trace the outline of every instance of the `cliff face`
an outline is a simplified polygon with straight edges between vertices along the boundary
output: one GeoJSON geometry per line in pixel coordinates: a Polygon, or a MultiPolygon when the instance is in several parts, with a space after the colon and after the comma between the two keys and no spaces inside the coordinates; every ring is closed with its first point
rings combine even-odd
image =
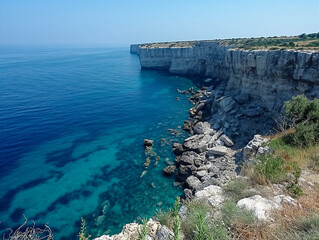
{"type": "Polygon", "coordinates": [[[139,50],[140,44],[132,44],[130,47],[130,52],[131,54],[135,54],[139,55],[139,50]]]}
{"type": "Polygon", "coordinates": [[[138,50],[142,69],[143,68],[165,69],[174,74],[196,76],[203,79],[208,78],[227,84],[227,90],[237,94],[247,94],[252,98],[260,100],[264,108],[270,111],[274,110],[279,111],[284,101],[290,99],[293,95],[306,94],[309,98],[319,97],[319,52],[307,52],[280,50],[271,51],[267,50],[249,51],[232,49],[229,47],[222,46],[217,42],[201,42],[194,47],[179,47],[153,48],[141,45],[138,50]]]}

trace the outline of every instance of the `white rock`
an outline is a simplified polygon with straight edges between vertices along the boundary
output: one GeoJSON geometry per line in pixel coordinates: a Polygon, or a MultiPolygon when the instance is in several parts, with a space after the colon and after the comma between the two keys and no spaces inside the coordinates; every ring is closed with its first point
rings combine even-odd
{"type": "Polygon", "coordinates": [[[211,206],[215,207],[219,207],[224,200],[222,189],[221,187],[215,185],[211,185],[207,187],[206,187],[202,190],[195,193],[195,198],[201,199],[205,198],[211,206]]]}
{"type": "Polygon", "coordinates": [[[296,200],[289,196],[283,195],[279,195],[274,197],[274,202],[275,202],[279,205],[287,204],[289,205],[296,206],[294,207],[298,206],[298,204],[296,200]]]}
{"type": "Polygon", "coordinates": [[[210,127],[210,123],[208,122],[198,122],[194,127],[194,133],[197,134],[205,134],[203,133],[207,132],[209,133],[211,129],[210,127]]]}
{"type": "MultiPolygon", "coordinates": [[[[98,238],[93,239],[95,240],[136,240],[138,237],[138,231],[142,226],[141,224],[135,223],[129,223],[124,226],[122,230],[119,234],[110,236],[108,235],[104,235],[98,238]]],[[[156,234],[160,226],[161,226],[160,223],[155,221],[151,219],[147,222],[147,230],[148,234],[146,238],[147,240],[151,240],[155,239],[156,234]]]]}
{"type": "Polygon", "coordinates": [[[195,198],[208,198],[212,195],[207,191],[205,190],[200,190],[202,191],[197,191],[195,194],[195,198]]]}
{"type": "Polygon", "coordinates": [[[280,205],[274,201],[264,198],[260,195],[256,195],[251,197],[242,199],[238,201],[237,206],[241,208],[244,208],[248,210],[252,211],[256,218],[260,220],[265,221],[271,220],[270,216],[269,218],[269,213],[274,210],[280,208],[280,205]]]}
{"type": "Polygon", "coordinates": [[[218,195],[216,196],[215,196],[208,198],[208,202],[211,206],[216,208],[220,207],[224,200],[223,196],[218,195]]]}
{"type": "Polygon", "coordinates": [[[200,180],[196,177],[194,176],[189,176],[186,180],[186,182],[190,188],[194,189],[200,184],[201,184],[200,180]]]}
{"type": "Polygon", "coordinates": [[[214,196],[217,195],[222,195],[222,188],[216,185],[211,185],[209,186],[204,188],[204,190],[205,190],[210,193],[211,197],[213,194],[214,196]]]}

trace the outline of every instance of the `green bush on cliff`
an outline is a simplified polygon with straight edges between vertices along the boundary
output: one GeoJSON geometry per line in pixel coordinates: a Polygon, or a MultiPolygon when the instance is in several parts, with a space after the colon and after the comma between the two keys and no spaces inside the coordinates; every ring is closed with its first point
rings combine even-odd
{"type": "Polygon", "coordinates": [[[314,144],[318,142],[319,138],[319,99],[315,99],[310,101],[303,95],[298,95],[300,96],[293,97],[292,100],[285,102],[286,115],[290,120],[295,127],[296,132],[285,137],[286,142],[296,145],[301,146],[309,146],[314,144]]]}

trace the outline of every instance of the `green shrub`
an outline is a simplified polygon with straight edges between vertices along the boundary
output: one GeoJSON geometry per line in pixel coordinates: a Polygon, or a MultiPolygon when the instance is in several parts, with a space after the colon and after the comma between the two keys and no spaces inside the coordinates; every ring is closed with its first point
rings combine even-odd
{"type": "Polygon", "coordinates": [[[298,95],[300,96],[293,97],[292,100],[285,102],[286,114],[295,126],[296,130],[294,134],[293,134],[288,138],[285,139],[288,143],[293,144],[300,146],[309,146],[315,144],[319,139],[319,99],[315,99],[310,101],[303,95],[298,95]]]}
{"type": "Polygon", "coordinates": [[[225,201],[221,209],[223,221],[226,222],[224,223],[230,227],[231,227],[235,225],[248,225],[254,223],[256,220],[254,216],[251,211],[237,207],[236,203],[235,201],[227,200],[229,201],[225,201]]]}
{"type": "Polygon", "coordinates": [[[163,211],[161,210],[156,212],[155,216],[154,217],[155,220],[161,223],[161,225],[164,225],[171,229],[173,229],[174,223],[174,218],[173,213],[171,209],[167,209],[169,210],[163,211]]]}
{"type": "Polygon", "coordinates": [[[300,196],[304,193],[303,192],[299,186],[298,186],[294,183],[290,184],[288,187],[287,185],[287,190],[288,190],[291,196],[295,198],[300,196]]]}
{"type": "Polygon", "coordinates": [[[248,188],[249,187],[249,183],[248,179],[242,178],[235,178],[227,184],[224,188],[225,193],[230,196],[230,197],[236,201],[242,198],[247,197],[245,194],[245,192],[248,188]]]}
{"type": "Polygon", "coordinates": [[[258,161],[254,167],[254,171],[255,179],[260,179],[259,183],[263,183],[264,180],[267,183],[280,183],[286,181],[293,183],[297,183],[301,173],[301,169],[296,162],[286,162],[280,157],[272,155],[262,155],[258,160],[258,161]],[[293,178],[292,180],[291,175],[293,178]]]}
{"type": "Polygon", "coordinates": [[[181,198],[177,197],[173,207],[173,209],[172,213],[174,217],[173,231],[174,235],[173,239],[175,240],[179,240],[180,238],[180,232],[181,224],[179,215],[180,203],[180,199],[181,198]]]}
{"type": "Polygon", "coordinates": [[[276,157],[271,155],[260,156],[258,163],[255,167],[255,172],[260,175],[264,177],[267,182],[275,183],[279,183],[285,180],[286,179],[286,175],[284,167],[284,161],[280,157],[276,157]]]}

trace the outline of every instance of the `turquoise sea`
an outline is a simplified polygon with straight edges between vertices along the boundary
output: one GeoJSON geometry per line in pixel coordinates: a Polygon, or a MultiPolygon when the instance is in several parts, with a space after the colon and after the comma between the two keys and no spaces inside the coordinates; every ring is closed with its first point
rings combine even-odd
{"type": "Polygon", "coordinates": [[[170,146],[173,142],[182,140],[187,135],[179,127],[188,116],[188,110],[191,106],[186,96],[178,93],[176,89],[187,89],[194,85],[189,79],[173,76],[163,72],[141,71],[138,56],[129,54],[129,48],[59,48],[0,48],[0,233],[9,227],[17,227],[24,221],[23,214],[30,220],[34,220],[39,226],[48,223],[54,233],[56,239],[77,239],[81,217],[86,218],[88,231],[93,237],[108,233],[119,233],[123,225],[141,217],[150,217],[159,209],[171,207],[176,197],[183,192],[173,179],[162,176],[162,169],[175,159],[170,146]],[[155,141],[150,164],[144,176],[139,178],[145,169],[144,164],[147,157],[143,144],[144,137],[155,141]]]}

